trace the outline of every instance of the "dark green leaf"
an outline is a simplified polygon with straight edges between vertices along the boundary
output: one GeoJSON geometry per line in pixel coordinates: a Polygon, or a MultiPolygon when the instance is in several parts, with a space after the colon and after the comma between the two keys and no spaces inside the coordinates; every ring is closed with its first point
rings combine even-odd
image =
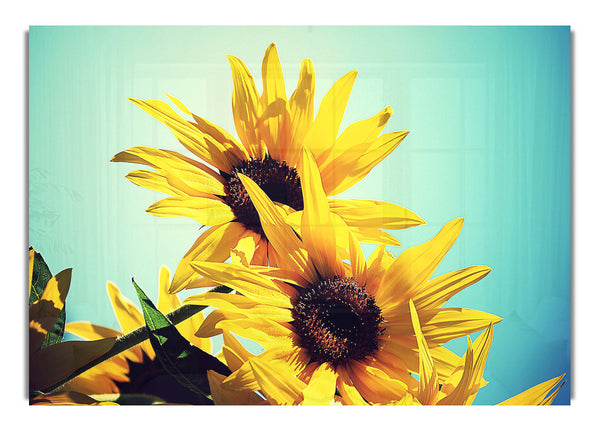
{"type": "MultiPolygon", "coordinates": [[[[53,276],[48,266],[40,253],[34,251],[34,259],[32,275],[32,283],[29,301],[29,305],[41,298],[42,295],[47,283],[53,276]]],[[[64,330],[66,318],[66,301],[65,305],[61,311],[52,328],[42,343],[41,348],[61,342],[64,336],[64,330]]]]}
{"type": "Polygon", "coordinates": [[[41,347],[42,349],[50,345],[62,342],[64,335],[64,331],[66,319],[66,303],[62,309],[53,326],[51,330],[46,337],[41,347]]]}
{"type": "Polygon", "coordinates": [[[40,253],[34,251],[34,258],[32,278],[32,283],[29,300],[29,305],[41,298],[43,292],[45,288],[47,283],[53,276],[43,258],[40,253]]]}
{"type": "Polygon", "coordinates": [[[223,375],[230,375],[230,371],[225,365],[214,357],[193,345],[180,334],[175,327],[154,305],[134,280],[132,281],[139,298],[150,337],[150,341],[158,359],[163,367],[183,386],[194,392],[208,396],[210,391],[206,374],[207,370],[211,369],[223,375]]]}

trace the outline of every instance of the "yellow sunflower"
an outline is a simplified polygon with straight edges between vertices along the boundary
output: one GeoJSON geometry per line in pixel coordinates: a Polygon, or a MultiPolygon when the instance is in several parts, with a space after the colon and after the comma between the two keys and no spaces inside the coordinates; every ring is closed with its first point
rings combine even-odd
{"type": "MultiPolygon", "coordinates": [[[[357,72],[353,70],[337,80],[321,101],[316,117],[314,111],[315,77],[312,61],[305,59],[302,63],[297,87],[288,100],[281,67],[275,45],[271,44],[266,51],[262,65],[262,96],[258,94],[252,75],[242,61],[235,57],[228,56],[233,78],[233,117],[239,141],[224,129],[192,113],[176,98],[168,96],[175,106],[193,119],[187,121],[161,100],[130,100],[166,125],[184,147],[201,160],[194,160],[176,152],[146,147],[133,147],[114,156],[112,161],[144,164],[155,170],[134,170],[126,176],[134,184],[171,195],[153,204],[146,211],[156,216],[185,216],[211,227],[201,235],[182,259],[174,274],[172,293],[183,289],[210,285],[209,281],[201,280],[188,264],[194,260],[223,262],[230,257],[236,262],[267,265],[272,255],[257,213],[239,179],[239,174],[246,175],[259,185],[277,206],[289,213],[303,209],[303,191],[296,170],[301,148],[308,147],[316,157],[319,177],[327,196],[337,195],[361,180],[403,140],[409,132],[403,131],[381,134],[393,111],[389,106],[370,118],[350,124],[338,137],[339,128],[357,72]]],[[[417,214],[395,204],[373,200],[331,199],[327,202],[331,210],[345,221],[359,241],[391,245],[400,245],[394,237],[380,229],[401,229],[424,224],[417,214]]]]}
{"type": "MultiPolygon", "coordinates": [[[[440,345],[450,340],[482,329],[501,320],[496,316],[475,310],[440,307],[453,295],[484,277],[491,270],[484,266],[473,266],[430,279],[439,263],[455,241],[463,225],[461,218],[446,224],[434,238],[424,244],[410,248],[394,259],[382,246],[366,262],[354,234],[330,208],[322,187],[315,159],[303,148],[299,168],[304,196],[304,208],[300,216],[300,237],[286,217],[256,183],[244,175],[239,176],[259,214],[263,230],[278,258],[279,268],[229,263],[193,261],[191,265],[199,274],[237,290],[239,296],[209,292],[189,297],[183,302],[215,306],[195,335],[209,337],[227,331],[258,342],[265,350],[259,357],[266,360],[292,363],[302,381],[309,382],[315,371],[320,370],[319,376],[341,392],[347,387],[355,387],[363,398],[372,403],[388,403],[410,390],[414,380],[408,373],[419,371],[419,351],[412,328],[408,303],[411,298],[416,304],[433,360],[443,381],[456,367],[460,358],[440,345]],[[349,252],[349,264],[342,259],[346,246],[338,246],[345,239],[349,252]]],[[[258,390],[249,364],[245,364],[223,381],[223,389],[258,390]]]]}
{"type": "MultiPolygon", "coordinates": [[[[65,390],[73,391],[93,396],[111,394],[141,393],[145,390],[157,394],[152,380],[164,372],[161,366],[155,359],[156,355],[148,339],[129,349],[98,364],[64,385],[65,390]]],[[[120,327],[121,331],[87,322],[72,322],[66,324],[65,330],[84,339],[93,340],[108,337],[118,337],[131,332],[146,324],[142,313],[131,300],[125,297],[114,283],[108,281],[107,289],[110,300],[120,327]]],[[[168,294],[170,275],[168,268],[161,266],[159,274],[159,283],[157,307],[164,315],[180,307],[181,304],[177,296],[168,294]]],[[[176,325],[179,332],[189,341],[201,349],[210,353],[211,349],[211,340],[204,338],[198,338],[194,334],[198,325],[202,325],[203,319],[202,313],[198,313],[176,325]]]]}

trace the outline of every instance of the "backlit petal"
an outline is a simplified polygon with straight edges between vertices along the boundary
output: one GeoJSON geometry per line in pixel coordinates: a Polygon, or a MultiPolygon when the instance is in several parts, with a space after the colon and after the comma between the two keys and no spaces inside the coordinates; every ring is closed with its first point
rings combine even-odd
{"type": "Polygon", "coordinates": [[[346,158],[344,159],[337,159],[335,164],[331,164],[327,169],[321,171],[324,185],[328,196],[334,196],[348,189],[365,177],[371,170],[375,166],[392,152],[408,134],[407,130],[385,134],[378,137],[368,149],[364,149],[363,154],[357,159],[346,158]]]}
{"type": "Polygon", "coordinates": [[[301,68],[297,87],[290,98],[289,102],[290,122],[290,142],[289,147],[283,156],[290,166],[296,166],[300,156],[300,151],[303,146],[305,136],[313,122],[314,112],[315,76],[313,64],[310,59],[304,59],[301,64],[301,68]]]}
{"type": "Polygon", "coordinates": [[[286,308],[276,307],[258,302],[245,296],[232,294],[226,294],[214,292],[208,292],[197,295],[193,295],[185,299],[184,304],[204,305],[216,308],[226,311],[243,314],[250,316],[262,317],[276,321],[284,322],[288,322],[292,320],[291,310],[286,308]]]}
{"type": "Polygon", "coordinates": [[[195,260],[202,261],[211,261],[224,262],[229,256],[233,247],[235,247],[239,240],[246,236],[247,230],[242,223],[232,222],[217,226],[211,227],[200,236],[180,261],[173,277],[170,293],[175,293],[184,289],[192,282],[198,278],[198,274],[191,268],[190,263],[195,260]]]}
{"type": "Polygon", "coordinates": [[[320,167],[324,159],[335,143],[339,129],[353,85],[357,75],[357,71],[351,71],[337,80],[321,101],[317,115],[312,126],[304,138],[304,144],[314,155],[320,167]]]}
{"type": "Polygon", "coordinates": [[[277,160],[285,160],[284,155],[289,144],[290,136],[289,132],[290,124],[290,116],[287,106],[287,99],[283,74],[275,45],[273,43],[267,48],[262,65],[262,71],[263,93],[260,101],[262,106],[262,113],[259,123],[259,128],[261,137],[267,146],[270,155],[277,160]]]}
{"type": "Polygon", "coordinates": [[[447,223],[435,237],[423,244],[409,248],[401,254],[390,266],[382,278],[377,299],[379,305],[382,309],[405,302],[417,292],[420,288],[431,276],[445,255],[453,245],[459,234],[463,224],[464,218],[459,218],[447,223]]]}
{"type": "Polygon", "coordinates": [[[185,120],[176,113],[167,103],[157,100],[150,100],[144,101],[136,99],[129,99],[129,100],[166,125],[181,143],[185,147],[194,154],[207,163],[225,172],[229,172],[233,166],[240,162],[238,158],[227,152],[225,148],[214,140],[206,139],[204,134],[191,123],[185,120]]]}
{"type": "Polygon", "coordinates": [[[402,229],[421,225],[426,222],[413,212],[398,205],[386,202],[373,200],[345,199],[329,199],[329,205],[331,210],[340,216],[348,225],[385,229],[402,229]]]}
{"type": "Polygon", "coordinates": [[[560,381],[566,374],[562,375],[539,384],[531,388],[498,404],[500,405],[537,405],[541,404],[546,396],[560,381]]]}
{"type": "Polygon", "coordinates": [[[317,274],[313,265],[309,260],[306,252],[301,241],[296,234],[293,229],[286,221],[283,215],[264,192],[251,179],[239,173],[238,175],[250,197],[260,217],[261,224],[268,240],[272,245],[280,256],[285,256],[289,264],[293,266],[295,270],[311,281],[315,281],[318,279],[317,274]]]}
{"type": "Polygon", "coordinates": [[[264,145],[260,140],[258,133],[258,118],[261,116],[259,98],[253,78],[246,66],[241,60],[233,56],[227,56],[229,61],[232,73],[233,85],[233,92],[232,103],[234,122],[237,133],[251,158],[261,160],[265,153],[264,145]]]}
{"type": "Polygon", "coordinates": [[[313,373],[307,386],[302,390],[303,400],[300,404],[307,405],[330,405],[334,398],[336,387],[337,374],[332,369],[330,365],[326,363],[322,363],[313,373]]]}
{"type": "Polygon", "coordinates": [[[188,197],[172,197],[163,199],[151,205],[146,211],[153,215],[161,217],[171,217],[182,216],[194,219],[203,225],[213,226],[225,223],[234,219],[235,215],[229,206],[220,199],[214,199],[203,197],[186,196],[188,197]]]}
{"type": "Polygon", "coordinates": [[[450,298],[460,291],[484,278],[491,270],[488,266],[476,265],[439,276],[425,283],[422,288],[413,298],[415,305],[418,309],[429,309],[442,307],[446,302],[450,298]]]}
{"type": "Polygon", "coordinates": [[[302,390],[307,386],[302,382],[296,378],[294,374],[286,367],[277,362],[266,362],[259,357],[255,357],[248,360],[260,388],[261,393],[274,405],[292,405],[297,404],[302,394],[302,390]]]}
{"type": "Polygon", "coordinates": [[[312,155],[304,147],[298,169],[300,176],[304,201],[304,208],[301,223],[302,242],[308,251],[311,260],[322,278],[329,279],[341,274],[341,269],[337,259],[335,236],[327,198],[323,190],[318,169],[312,155]]]}
{"type": "Polygon", "coordinates": [[[290,298],[280,291],[277,284],[267,277],[261,275],[242,265],[225,263],[196,261],[191,263],[193,269],[202,275],[231,288],[254,300],[266,304],[286,308],[291,308],[290,298]]]}

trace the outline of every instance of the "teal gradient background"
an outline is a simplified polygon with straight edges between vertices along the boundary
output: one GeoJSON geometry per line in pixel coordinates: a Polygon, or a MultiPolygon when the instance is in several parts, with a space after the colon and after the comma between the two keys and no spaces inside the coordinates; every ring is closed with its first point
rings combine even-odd
{"type": "MultiPolygon", "coordinates": [[[[354,68],[359,71],[341,128],[372,115],[389,105],[395,112],[384,131],[411,130],[409,136],[361,182],[340,196],[386,200],[412,209],[429,223],[422,227],[392,232],[404,246],[388,248],[395,255],[434,236],[446,222],[464,215],[466,223],[456,244],[436,271],[436,275],[475,264],[489,265],[493,270],[486,278],[455,296],[447,305],[479,309],[504,318],[496,327],[484,376],[490,383],[479,392],[474,404],[494,404],[564,372],[567,380],[554,403],[569,404],[571,375],[571,144],[571,40],[569,27],[31,27],[29,41],[29,243],[42,253],[53,273],[72,266],[73,277],[67,303],[68,321],[86,320],[118,328],[106,291],[107,279],[116,283],[124,294],[137,303],[131,277],[155,299],[160,265],[173,269],[200,233],[200,226],[191,219],[153,217],[143,211],[165,195],[135,186],[123,177],[136,165],[108,163],[114,153],[141,144],[186,153],[166,127],[126,100],[130,97],[167,100],[163,92],[176,96],[195,113],[235,132],[231,111],[231,75],[226,55],[241,57],[260,84],[260,67],[266,46],[275,41],[290,95],[296,85],[301,59],[312,58],[316,73],[316,105],[336,79],[354,68]]],[[[465,338],[448,344],[457,355],[465,353],[465,338]]],[[[364,245],[367,257],[375,247],[364,245]]]]}

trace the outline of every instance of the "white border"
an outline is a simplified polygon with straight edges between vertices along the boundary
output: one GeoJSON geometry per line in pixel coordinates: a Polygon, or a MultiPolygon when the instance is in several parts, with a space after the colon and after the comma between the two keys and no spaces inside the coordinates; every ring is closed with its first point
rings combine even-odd
{"type": "Polygon", "coordinates": [[[137,426],[152,423],[155,430],[164,427],[239,428],[250,429],[305,429],[309,426],[360,429],[389,426],[399,429],[414,427],[457,429],[470,428],[503,429],[508,425],[517,425],[517,429],[575,428],[586,423],[591,410],[595,386],[592,370],[597,341],[594,336],[596,308],[599,286],[594,276],[598,266],[596,247],[598,232],[599,143],[597,135],[599,88],[597,15],[590,2],[571,2],[507,0],[496,3],[477,1],[430,1],[418,3],[347,1],[343,3],[311,0],[287,4],[282,1],[225,1],[221,3],[196,1],[114,1],[92,2],[55,0],[50,2],[34,1],[13,2],[3,8],[1,31],[2,55],[2,161],[3,209],[2,237],[3,289],[9,296],[3,301],[4,325],[2,356],[3,383],[1,405],[6,424],[21,419],[29,426],[47,429],[102,429],[109,424],[137,426]],[[305,408],[301,411],[284,408],[212,408],[169,407],[163,408],[117,408],[109,412],[101,408],[31,408],[27,406],[23,381],[26,372],[24,330],[11,333],[11,328],[24,328],[25,320],[20,308],[25,304],[21,288],[26,273],[23,253],[26,240],[26,154],[24,147],[26,136],[26,34],[29,25],[222,25],[226,24],[277,25],[313,24],[319,25],[570,25],[574,35],[573,102],[574,260],[573,329],[573,389],[575,397],[570,407],[532,408],[501,408],[487,407],[427,409],[368,408],[343,408],[342,412],[329,408],[305,408]]]}

